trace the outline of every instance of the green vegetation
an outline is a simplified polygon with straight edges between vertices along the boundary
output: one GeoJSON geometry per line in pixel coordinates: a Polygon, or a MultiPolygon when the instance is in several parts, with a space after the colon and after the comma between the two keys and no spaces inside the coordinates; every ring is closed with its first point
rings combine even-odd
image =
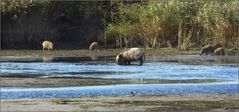
{"type": "Polygon", "coordinates": [[[2,31],[2,49],[40,49],[42,40],[49,40],[55,43],[56,48],[63,49],[72,49],[85,48],[89,46],[91,42],[98,41],[102,47],[112,48],[135,47],[154,48],[171,47],[186,50],[192,48],[199,48],[210,43],[221,43],[224,47],[232,49],[238,48],[239,20],[239,0],[160,0],[126,1],[121,0],[107,1],[59,1],[37,0],[1,0],[2,31]]]}
{"type": "Polygon", "coordinates": [[[114,38],[115,43],[118,47],[127,46],[141,46],[153,48],[158,47],[177,47],[181,49],[185,50],[189,48],[201,47],[203,45],[211,43],[220,43],[224,46],[228,48],[236,48],[238,45],[239,6],[239,1],[237,0],[181,0],[151,0],[145,4],[120,4],[118,12],[112,17],[118,21],[109,23],[107,29],[107,34],[110,38],[114,38]]]}

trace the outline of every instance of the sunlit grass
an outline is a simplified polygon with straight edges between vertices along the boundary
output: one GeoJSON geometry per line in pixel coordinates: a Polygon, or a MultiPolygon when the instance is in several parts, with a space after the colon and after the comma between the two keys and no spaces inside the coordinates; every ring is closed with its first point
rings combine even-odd
{"type": "Polygon", "coordinates": [[[239,0],[229,0],[225,1],[211,0],[210,1],[204,0],[166,0],[168,1],[160,0],[152,0],[145,5],[131,4],[122,4],[119,8],[119,12],[115,12],[115,17],[117,21],[108,25],[107,34],[111,41],[115,39],[117,45],[120,44],[119,46],[143,46],[147,48],[158,47],[168,47],[170,42],[173,47],[178,48],[185,50],[192,48],[201,48],[203,45],[215,43],[221,43],[224,47],[229,48],[237,48],[238,44],[238,40],[239,8],[239,0]]]}

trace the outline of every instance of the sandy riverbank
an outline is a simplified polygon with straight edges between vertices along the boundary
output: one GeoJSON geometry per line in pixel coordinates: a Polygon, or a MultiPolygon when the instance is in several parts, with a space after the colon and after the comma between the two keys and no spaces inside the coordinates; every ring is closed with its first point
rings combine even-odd
{"type": "MultiPolygon", "coordinates": [[[[114,56],[121,52],[124,49],[102,49],[91,51],[87,49],[80,49],[78,50],[54,50],[50,51],[34,50],[1,50],[0,52],[0,56],[27,56],[34,57],[51,56],[78,56],[82,57],[97,56],[114,56]]],[[[191,54],[189,55],[195,54],[193,55],[199,54],[200,50],[198,49],[193,49],[185,51],[179,50],[172,48],[162,48],[160,49],[144,49],[146,56],[150,56],[152,55],[156,56],[161,55],[184,55],[191,54]]]]}
{"type": "Polygon", "coordinates": [[[33,99],[1,100],[1,111],[60,111],[87,111],[96,112],[100,111],[115,112],[123,111],[144,112],[142,111],[149,112],[156,112],[160,111],[161,112],[190,111],[203,112],[201,111],[222,112],[235,112],[239,111],[239,94],[198,94],[194,95],[193,93],[188,95],[163,95],[141,96],[109,96],[89,97],[67,98],[62,98],[40,99],[33,99]]]}

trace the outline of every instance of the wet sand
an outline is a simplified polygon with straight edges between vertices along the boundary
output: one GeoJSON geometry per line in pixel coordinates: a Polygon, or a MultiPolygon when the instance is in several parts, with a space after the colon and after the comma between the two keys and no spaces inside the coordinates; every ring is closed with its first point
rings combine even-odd
{"type": "Polygon", "coordinates": [[[107,112],[117,112],[121,111],[140,112],[180,112],[184,111],[189,112],[195,111],[194,112],[239,112],[239,94],[189,94],[187,95],[161,95],[139,96],[132,96],[134,95],[126,96],[110,96],[88,97],[66,98],[35,99],[28,99],[6,100],[1,100],[1,111],[81,111],[100,112],[98,111],[107,112]]]}
{"type": "Polygon", "coordinates": [[[16,87],[33,88],[56,87],[60,87],[79,86],[86,86],[105,85],[124,84],[164,84],[171,83],[169,84],[184,83],[202,83],[219,82],[223,82],[223,80],[215,79],[202,79],[174,80],[154,79],[144,79],[144,81],[142,81],[139,79],[113,79],[93,78],[49,78],[40,78],[14,77],[10,76],[9,78],[7,77],[0,77],[1,79],[1,87],[16,87]]]}

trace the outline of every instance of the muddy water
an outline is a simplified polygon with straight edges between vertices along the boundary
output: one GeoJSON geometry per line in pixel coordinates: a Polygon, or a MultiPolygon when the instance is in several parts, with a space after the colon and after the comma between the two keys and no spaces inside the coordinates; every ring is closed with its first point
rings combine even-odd
{"type": "Polygon", "coordinates": [[[1,87],[1,99],[31,98],[67,97],[88,96],[117,95],[125,95],[134,94],[138,95],[147,94],[202,94],[206,93],[229,94],[239,93],[238,86],[238,57],[236,56],[217,57],[209,56],[192,56],[188,55],[186,56],[181,56],[147,57],[147,58],[143,66],[137,66],[138,62],[134,62],[133,65],[127,66],[119,66],[114,63],[114,57],[55,57],[33,58],[11,58],[1,59],[1,79],[7,78],[9,79],[13,78],[21,80],[28,78],[38,80],[34,83],[25,82],[25,84],[29,83],[30,87],[22,86],[5,86],[1,87]],[[52,83],[43,83],[45,79],[52,83]],[[61,82],[55,82],[53,81],[61,79],[61,82]],[[69,78],[73,80],[65,80],[69,78]],[[88,79],[83,81],[82,79],[88,79]]]}

